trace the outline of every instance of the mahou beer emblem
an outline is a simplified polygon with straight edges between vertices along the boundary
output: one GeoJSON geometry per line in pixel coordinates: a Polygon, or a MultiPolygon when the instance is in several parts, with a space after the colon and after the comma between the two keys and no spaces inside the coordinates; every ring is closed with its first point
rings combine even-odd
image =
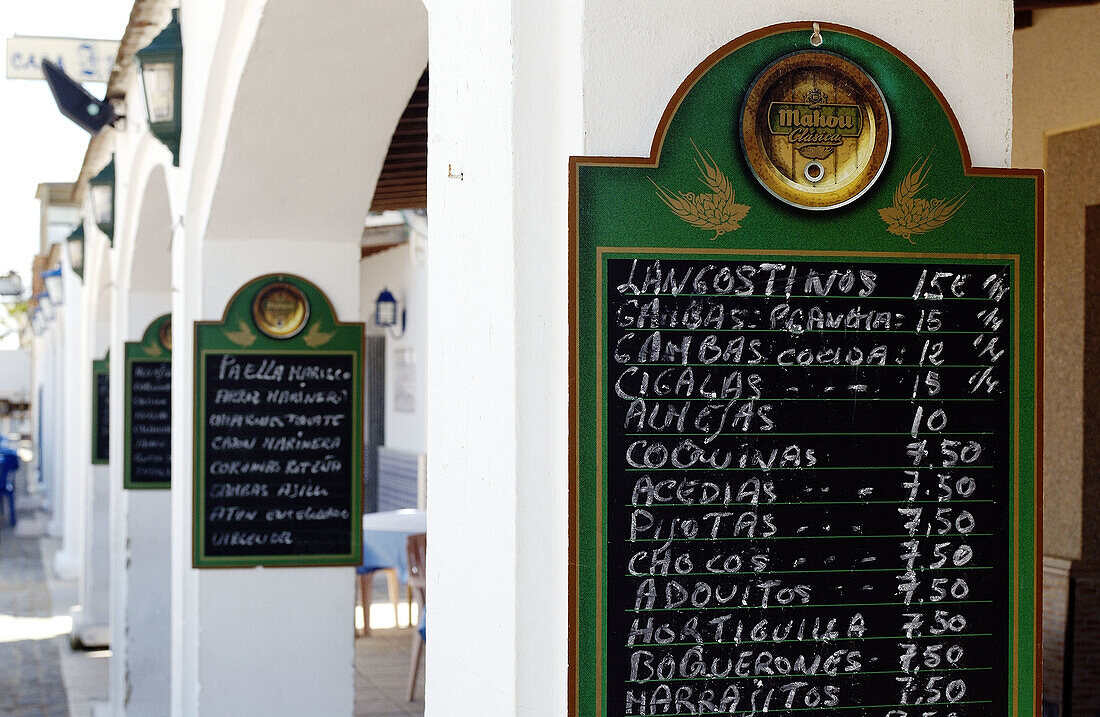
{"type": "Polygon", "coordinates": [[[890,119],[883,95],[873,80],[852,61],[825,51],[804,51],[784,56],[761,72],[749,87],[743,102],[740,126],[741,144],[754,175],[771,194],[794,206],[817,210],[838,207],[855,200],[873,184],[884,167],[890,146],[890,119]]]}

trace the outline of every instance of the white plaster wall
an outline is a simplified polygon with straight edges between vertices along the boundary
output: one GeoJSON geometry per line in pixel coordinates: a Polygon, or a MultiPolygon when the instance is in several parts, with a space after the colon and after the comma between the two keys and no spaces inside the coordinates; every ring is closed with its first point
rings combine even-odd
{"type": "Polygon", "coordinates": [[[406,243],[363,259],[361,265],[361,315],[367,335],[386,336],[385,371],[386,390],[385,403],[385,426],[384,441],[386,446],[415,453],[425,453],[427,449],[427,430],[428,398],[426,389],[429,322],[427,301],[428,289],[428,269],[426,264],[417,265],[411,257],[410,248],[406,243]],[[383,288],[388,288],[399,301],[399,313],[402,307],[406,310],[407,321],[405,333],[398,338],[374,325],[376,300],[383,288]],[[397,351],[411,351],[414,362],[412,385],[415,411],[401,412],[395,409],[395,393],[399,372],[397,364],[397,351]]]}
{"type": "Polygon", "coordinates": [[[161,715],[167,713],[169,700],[170,639],[169,492],[165,490],[123,490],[124,365],[124,341],[138,341],[149,323],[171,309],[169,292],[128,292],[123,282],[116,318],[115,342],[111,346],[111,411],[110,481],[112,526],[110,595],[111,599],[112,651],[110,671],[110,697],[112,713],[118,715],[161,715]]]}
{"type": "Polygon", "coordinates": [[[765,3],[748,0],[693,0],[690,7],[656,0],[590,0],[586,5],[583,54],[584,60],[585,153],[596,155],[648,156],[654,129],[669,99],[690,71],[712,52],[745,32],[776,23],[807,21],[807,35],[813,20],[845,24],[876,35],[910,57],[932,78],[953,108],[965,133],[975,165],[1007,166],[1011,149],[1012,34],[1013,22],[1012,3],[1007,0],[973,0],[964,3],[942,0],[882,3],[869,0],[793,0],[765,3]]]}
{"type": "Polygon", "coordinates": [[[553,3],[485,3],[477,14],[456,0],[431,2],[430,49],[432,72],[429,126],[429,213],[434,237],[430,291],[429,394],[436,397],[428,423],[434,506],[447,506],[428,513],[433,545],[428,569],[429,595],[494,595],[500,601],[488,609],[476,600],[435,600],[428,654],[427,711],[428,717],[483,714],[556,715],[565,714],[567,647],[567,161],[570,154],[648,155],[658,117],[685,76],[713,50],[744,33],[779,21],[818,20],[851,24],[894,44],[924,67],[955,108],[977,164],[1005,165],[1009,157],[1012,3],[1007,0],[962,3],[934,0],[890,4],[869,0],[803,0],[766,4],[741,0],[698,0],[689,4],[650,0],[553,3]],[[470,531],[469,515],[477,515],[479,528],[470,531]],[[478,38],[479,52],[470,52],[470,37],[478,38]],[[448,165],[465,179],[448,179],[448,165]]]}
{"type": "Polygon", "coordinates": [[[110,602],[110,473],[107,465],[91,465],[91,360],[102,358],[110,345],[111,293],[112,281],[108,242],[89,219],[85,227],[86,243],[84,304],[82,353],[86,358],[82,369],[87,375],[85,406],[88,427],[82,445],[73,457],[86,472],[84,493],[81,499],[84,516],[84,541],[79,589],[79,605],[72,611],[74,635],[87,646],[101,646],[109,644],[110,602]]]}
{"type": "Polygon", "coordinates": [[[428,433],[431,479],[429,526],[428,594],[433,596],[426,668],[426,715],[563,714],[565,705],[566,505],[565,269],[567,157],[581,150],[580,3],[515,3],[487,2],[474,14],[461,2],[430,3],[429,215],[433,238],[431,259],[428,391],[433,400],[428,433]],[[462,180],[448,178],[448,167],[463,175],[462,180]],[[471,51],[470,38],[477,38],[478,52],[471,51]]]}
{"type": "MultiPolygon", "coordinates": [[[[192,391],[192,345],[190,327],[202,314],[202,296],[198,290],[203,272],[201,243],[188,237],[201,237],[221,159],[234,98],[266,0],[245,0],[235,3],[193,3],[180,16],[181,34],[184,46],[182,135],[179,180],[172,188],[175,206],[182,206],[187,225],[174,236],[172,258],[173,313],[176,325],[189,328],[174,334],[173,395],[182,396],[192,391]]],[[[184,401],[173,417],[173,474],[183,476],[171,492],[171,655],[170,714],[176,717],[199,714],[199,618],[200,608],[198,572],[191,568],[191,496],[192,402],[184,401]]]]}
{"type": "MultiPolygon", "coordinates": [[[[170,698],[171,573],[170,568],[170,492],[166,490],[123,490],[124,364],[124,342],[140,340],[150,321],[171,311],[171,242],[173,219],[170,184],[174,174],[169,151],[148,133],[144,122],[129,122],[115,135],[116,207],[115,249],[110,252],[116,284],[108,296],[112,310],[111,349],[111,458],[108,470],[111,512],[111,554],[110,611],[111,637],[110,699],[112,715],[167,715],[170,698]]],[[[127,115],[144,117],[136,84],[128,92],[127,115]]]]}
{"type": "MultiPolygon", "coordinates": [[[[173,703],[174,715],[350,715],[353,703],[353,640],[354,572],[352,568],[304,568],[195,570],[189,567],[177,578],[183,581],[184,600],[196,600],[182,611],[187,635],[182,654],[191,658],[178,668],[195,677],[173,703]]],[[[204,279],[194,290],[181,292],[174,305],[176,321],[190,326],[193,321],[220,319],[229,299],[245,282],[264,274],[288,271],[314,282],[327,294],[341,320],[354,320],[359,307],[358,241],[314,243],[270,241],[258,252],[254,241],[221,241],[202,244],[201,268],[193,270],[204,279]]],[[[173,358],[173,446],[185,441],[188,451],[173,450],[173,475],[192,476],[193,333],[175,332],[173,358]]],[[[182,520],[186,530],[185,556],[190,567],[191,503],[188,495],[182,520]]]]}
{"type": "Polygon", "coordinates": [[[87,465],[83,501],[85,517],[81,575],[78,590],[80,608],[72,613],[74,634],[86,646],[104,646],[109,644],[110,629],[110,471],[106,465],[87,465]]]}

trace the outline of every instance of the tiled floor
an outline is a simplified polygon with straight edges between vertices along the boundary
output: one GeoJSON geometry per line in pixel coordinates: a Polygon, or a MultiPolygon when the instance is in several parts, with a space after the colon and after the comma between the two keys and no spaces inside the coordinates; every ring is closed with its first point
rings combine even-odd
{"type": "MultiPolygon", "coordinates": [[[[98,706],[106,705],[108,698],[109,660],[112,652],[108,649],[87,650],[80,648],[74,649],[67,638],[58,641],[61,671],[68,697],[70,717],[93,717],[98,706]]],[[[70,608],[79,603],[77,581],[67,581],[59,579],[52,570],[52,560],[60,546],[60,540],[43,538],[40,543],[43,563],[47,568],[46,577],[55,619],[68,621],[71,630],[70,608]]]]}
{"type": "Polygon", "coordinates": [[[356,652],[355,717],[392,717],[414,715],[419,717],[424,714],[424,695],[423,666],[417,683],[416,702],[406,702],[412,630],[404,629],[375,629],[371,636],[356,638],[356,652]]]}
{"type": "Polygon", "coordinates": [[[57,620],[50,600],[39,544],[43,523],[30,521],[31,513],[24,495],[18,514],[27,521],[21,522],[19,531],[7,525],[6,514],[0,529],[0,714],[10,717],[69,717],[69,707],[63,682],[58,650],[65,639],[62,635],[68,628],[67,617],[57,620]]]}
{"type": "MultiPolygon", "coordinates": [[[[368,637],[356,637],[355,678],[355,717],[392,717],[414,715],[418,717],[424,715],[424,666],[422,661],[413,702],[407,702],[407,693],[413,632],[411,628],[393,628],[395,620],[400,620],[400,624],[407,625],[409,621],[408,605],[402,602],[396,616],[389,601],[385,581],[381,572],[375,576],[372,615],[372,634],[368,637]]],[[[362,624],[362,612],[355,617],[362,624]]]]}
{"type": "MultiPolygon", "coordinates": [[[[91,717],[107,699],[109,650],[87,651],[71,649],[65,634],[70,630],[69,607],[77,601],[76,581],[61,581],[51,574],[50,563],[59,543],[44,536],[45,516],[34,509],[34,501],[25,499],[20,507],[20,523],[18,532],[3,524],[0,530],[0,628],[0,707],[0,715],[57,715],[61,717],[91,717]]],[[[355,717],[421,717],[424,713],[424,669],[422,664],[414,702],[406,701],[413,629],[392,627],[395,619],[384,581],[380,573],[374,590],[373,635],[355,638],[355,717]]],[[[408,624],[408,607],[402,604],[399,617],[402,624],[408,624]]],[[[348,632],[354,628],[349,618],[348,632]]]]}

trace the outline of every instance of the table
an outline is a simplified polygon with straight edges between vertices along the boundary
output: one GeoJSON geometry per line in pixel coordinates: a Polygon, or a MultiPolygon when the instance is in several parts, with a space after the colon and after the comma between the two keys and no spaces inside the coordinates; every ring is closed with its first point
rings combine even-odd
{"type": "Polygon", "coordinates": [[[363,562],[359,572],[388,568],[397,568],[403,581],[407,580],[407,571],[406,540],[409,535],[426,532],[426,512],[414,509],[399,510],[364,514],[362,530],[363,534],[363,562]]]}
{"type": "Polygon", "coordinates": [[[408,575],[406,544],[409,534],[426,533],[426,512],[415,508],[364,514],[362,530],[363,536],[363,563],[357,568],[364,609],[365,634],[370,635],[369,615],[372,591],[372,574],[378,570],[386,570],[390,596],[395,612],[395,622],[397,622],[398,576],[407,583],[408,575]]]}

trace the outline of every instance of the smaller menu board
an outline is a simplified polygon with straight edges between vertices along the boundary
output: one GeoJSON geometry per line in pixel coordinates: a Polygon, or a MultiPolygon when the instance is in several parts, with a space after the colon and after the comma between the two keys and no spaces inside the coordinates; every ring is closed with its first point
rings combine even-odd
{"type": "Polygon", "coordinates": [[[110,414],[109,403],[109,353],[102,359],[92,361],[92,446],[91,464],[107,464],[109,460],[109,447],[110,439],[109,418],[110,414]]]}
{"type": "Polygon", "coordinates": [[[125,366],[124,489],[170,489],[171,473],[171,315],[164,315],[154,320],[145,331],[142,341],[125,343],[125,366]]]}
{"type": "Polygon", "coordinates": [[[328,301],[315,286],[295,276],[267,276],[249,283],[232,299],[222,322],[201,322],[196,325],[195,526],[193,563],[197,567],[344,565],[361,563],[362,381],[363,325],[338,323],[328,301]]]}

